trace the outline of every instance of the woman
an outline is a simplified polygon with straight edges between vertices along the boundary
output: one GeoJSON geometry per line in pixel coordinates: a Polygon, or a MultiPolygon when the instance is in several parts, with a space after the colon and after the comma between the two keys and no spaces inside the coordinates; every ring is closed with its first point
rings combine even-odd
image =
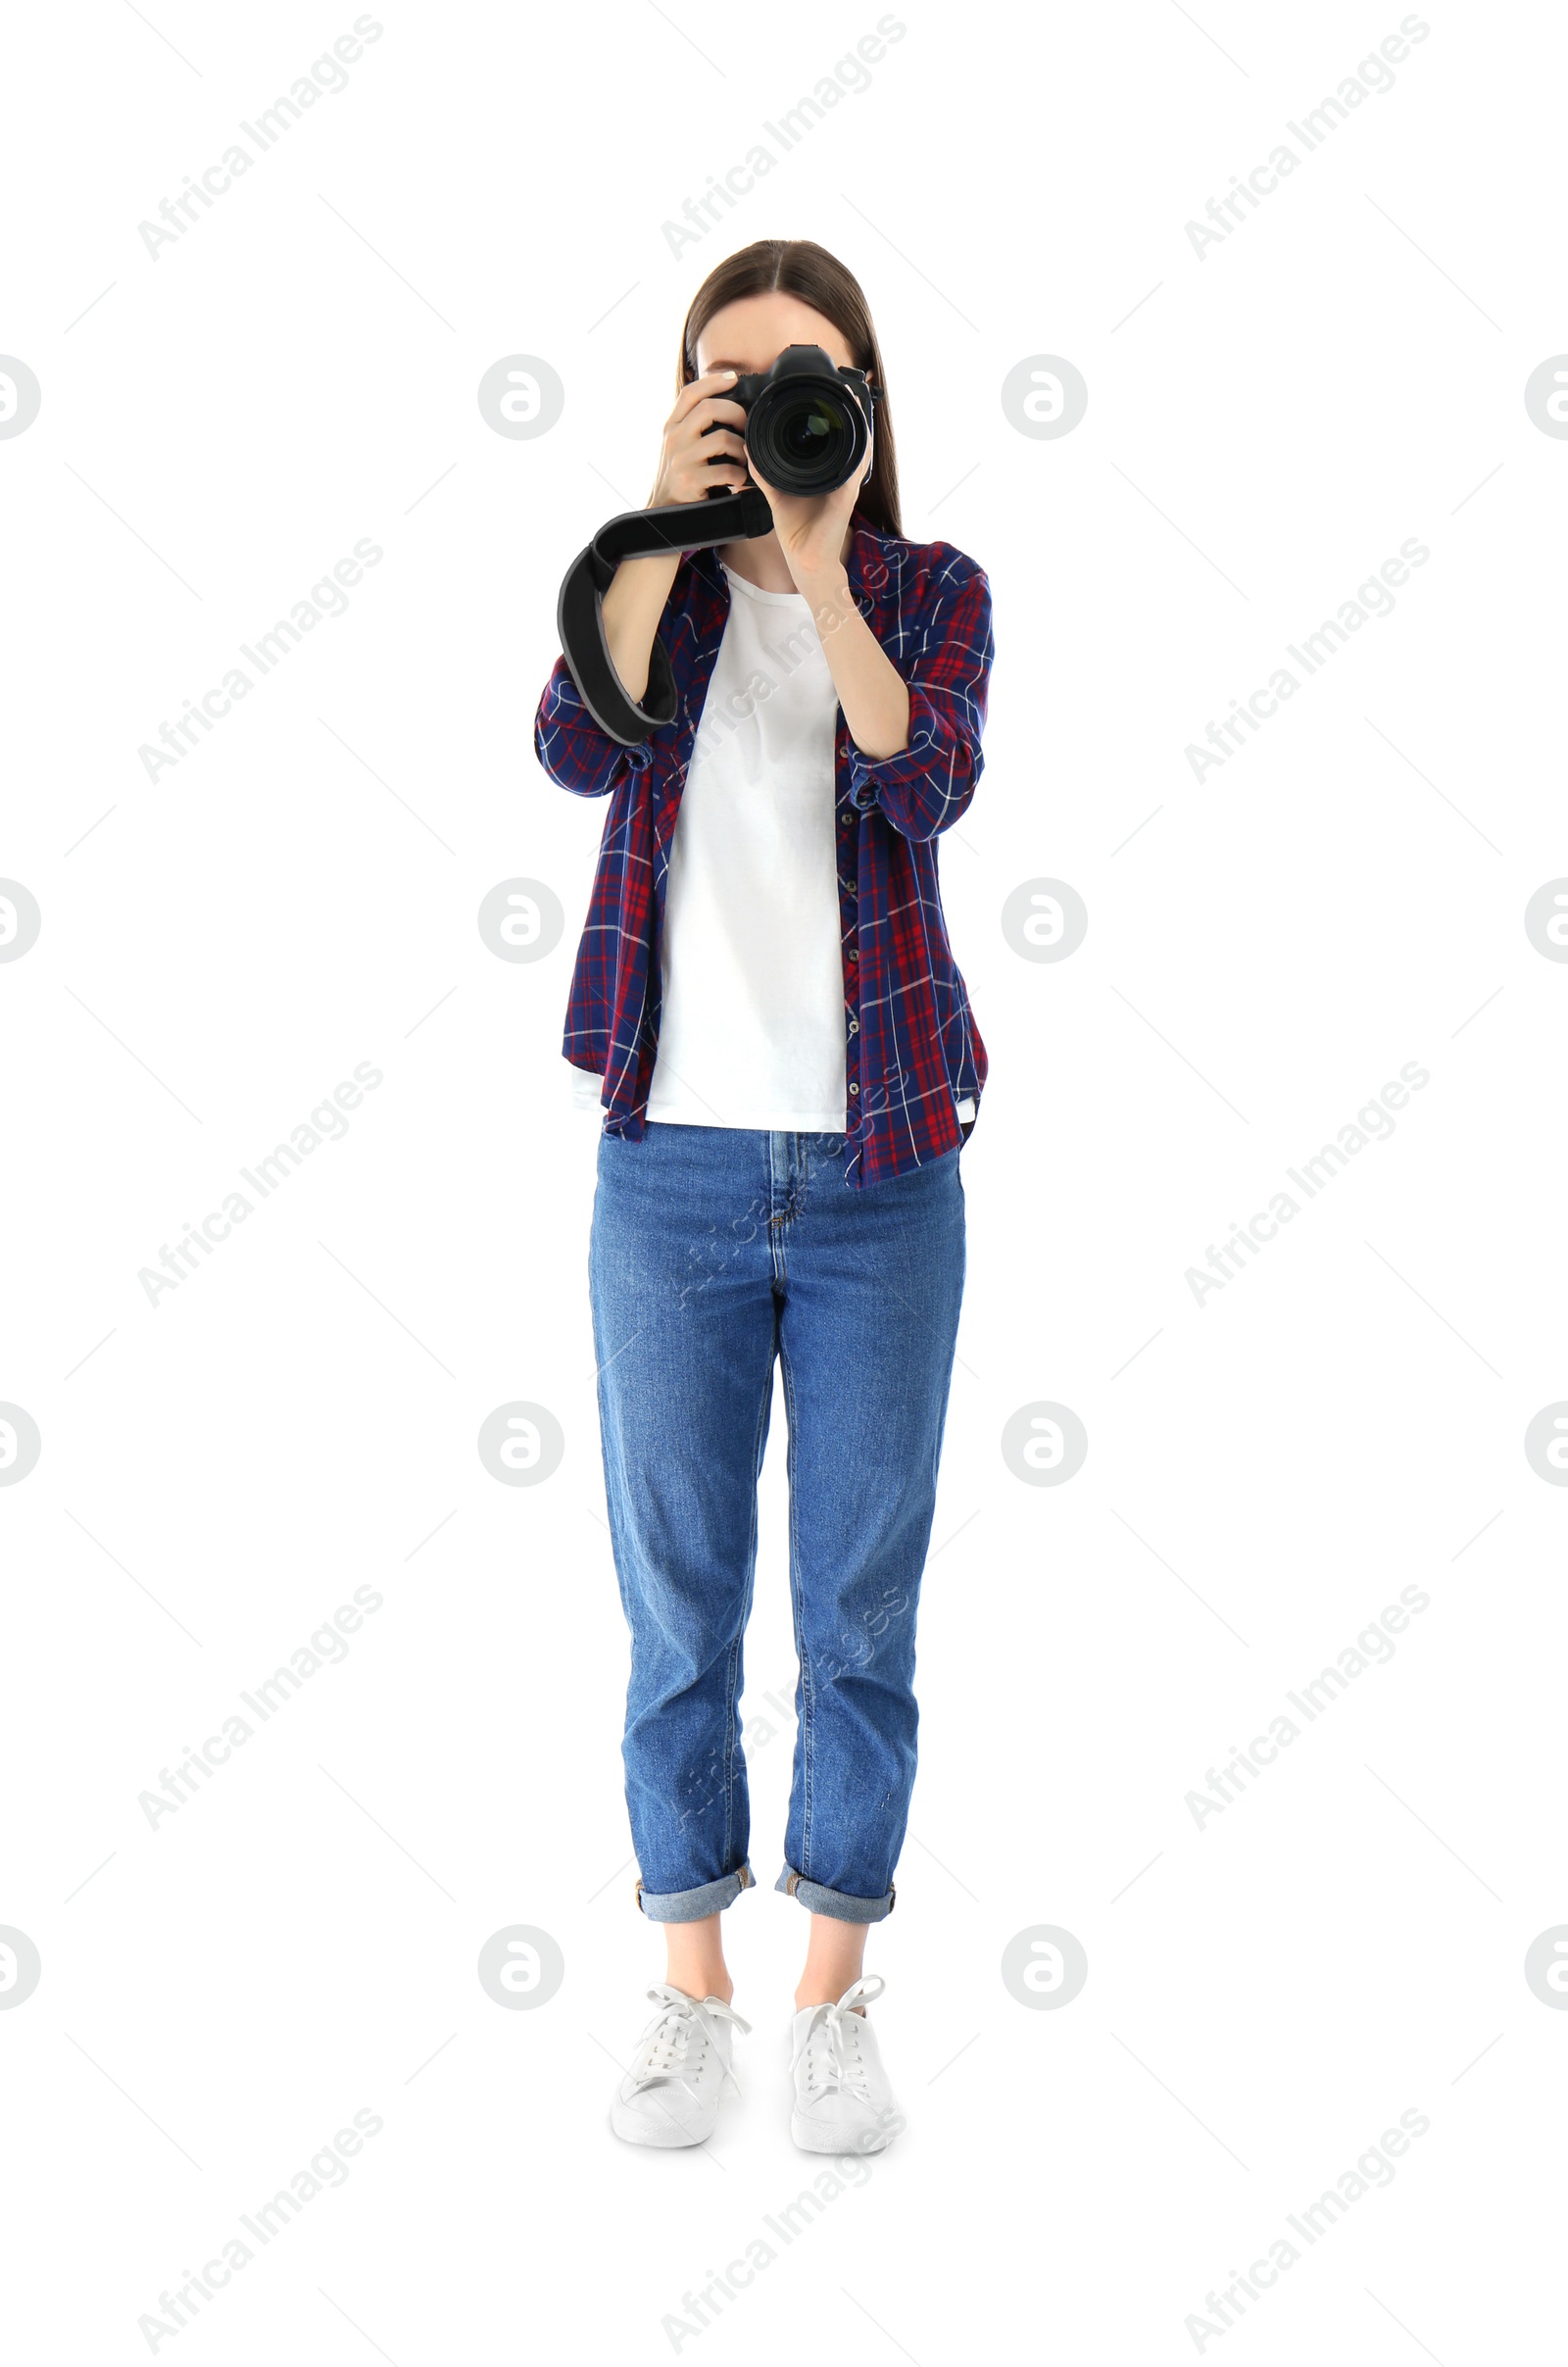
{"type": "Polygon", "coordinates": [[[900,2124],[864,2005],[885,1984],[861,1976],[868,1927],[890,1913],[915,1763],[914,1636],[965,1265],[960,1150],[977,1112],[988,1060],[946,937],[934,842],[966,809],[978,780],[992,641],[986,575],[954,547],[903,539],[887,388],[868,307],[851,272],[811,242],[761,240],[719,265],[693,299],[651,507],[760,483],[775,530],[720,549],[623,562],[605,597],[606,641],[625,689],[641,700],[658,632],[674,671],[676,715],[643,746],[621,747],[595,724],[559,661],[534,723],[539,762],[563,788],[612,800],[568,1007],[564,1055],[605,1081],[589,1264],[607,1497],[632,1658],[623,1751],[641,1911],[665,1927],[666,1982],[611,2111],[615,2134],[644,2145],[697,2145],[713,2129],[737,2028],[719,1918],[753,1879],[738,1701],[757,1547],[757,1495],[777,1356],[786,1399],[799,1734],[779,1882],[811,1916],[794,2021],[792,2136],[808,2151],[880,2150],[900,2124]],[[796,342],[822,346],[836,367],[864,370],[878,394],[868,465],[831,495],[793,498],[748,470],[744,409],[725,390],[796,342]]]}

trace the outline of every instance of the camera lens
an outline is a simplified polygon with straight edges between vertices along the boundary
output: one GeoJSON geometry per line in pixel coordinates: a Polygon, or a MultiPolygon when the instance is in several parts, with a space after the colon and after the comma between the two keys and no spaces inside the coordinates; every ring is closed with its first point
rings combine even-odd
{"type": "Polygon", "coordinates": [[[746,442],[762,477],[782,490],[805,495],[830,492],[844,483],[864,460],[869,440],[863,417],[855,401],[834,399],[820,381],[784,383],[766,389],[753,407],[748,419],[746,442]]]}
{"type": "Polygon", "coordinates": [[[821,403],[812,401],[808,405],[788,414],[781,419],[776,430],[780,444],[792,459],[807,467],[819,464],[826,456],[832,436],[842,430],[842,421],[832,417],[821,403]]]}

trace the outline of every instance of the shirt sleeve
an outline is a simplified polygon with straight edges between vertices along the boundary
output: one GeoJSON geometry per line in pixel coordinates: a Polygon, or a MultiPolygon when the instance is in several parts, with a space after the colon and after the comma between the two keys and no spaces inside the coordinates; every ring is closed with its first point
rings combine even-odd
{"type": "Polygon", "coordinates": [[[600,727],[584,706],[564,657],[559,658],[546,685],[535,717],[533,735],[534,750],[545,774],[559,786],[582,797],[602,797],[619,787],[631,773],[652,764],[653,751],[647,743],[626,747],[613,739],[600,727]]]}
{"type": "Polygon", "coordinates": [[[930,840],[957,820],[969,805],[983,768],[982,739],[993,647],[991,591],[984,570],[956,552],[936,578],[906,683],[910,700],[907,747],[879,762],[865,756],[850,741],[851,800],[861,811],[878,804],[892,825],[910,840],[930,840]]]}

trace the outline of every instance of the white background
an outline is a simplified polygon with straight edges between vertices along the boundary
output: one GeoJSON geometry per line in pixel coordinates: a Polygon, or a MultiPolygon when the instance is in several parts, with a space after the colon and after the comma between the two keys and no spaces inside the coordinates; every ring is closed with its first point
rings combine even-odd
{"type": "Polygon", "coordinates": [[[1526,940],[1525,902],[1567,867],[1559,747],[1565,446],[1531,423],[1524,381],[1562,348],[1561,21],[1544,8],[1432,8],[1405,62],[1201,261],[1184,229],[1397,27],[1389,7],[900,10],[906,35],[720,224],[675,257],[662,228],[871,30],[876,10],[379,8],[382,38],[156,262],[137,231],[350,26],[352,8],[95,4],[12,25],[3,164],[9,255],[0,341],[42,384],[36,423],[4,442],[5,873],[38,899],[39,942],[0,973],[8,1123],[1,1396],[40,1425],[37,1468],[0,1496],[7,1831],[0,1914],[42,1953],[37,1991],[0,2021],[14,2347],[27,2359],[146,2357],[137,2322],[364,2107],[385,2123],[351,2168],[157,2353],[228,2361],[672,2356],[671,2314],[812,2178],[789,2142],[781,2049],[805,1918],[775,1893],[791,1741],[760,1697],[792,1694],[778,1408],[747,1690],[759,1887],[732,1913],[743,2089],[707,2151],[646,2156],[615,2145],[604,2115],[660,1947],[634,1908],[617,1748],[626,1650],[604,1522],[585,1278],[597,1120],[570,1107],[559,1030],[602,816],[545,782],[529,745],[564,567],[604,517],[646,498],[688,300],[719,256],[762,233],[819,238],[861,277],[882,336],[911,538],[951,540],[989,569],[998,638],[984,782],[942,855],[949,922],[993,1067],[965,1168],[971,1265],[921,1633],[922,1763],[895,1911],[870,1946],[906,2135],[678,2354],[716,2359],[1034,2357],[1471,2363],[1535,2354],[1557,2314],[1563,2022],[1525,1984],[1526,1947],[1562,1918],[1562,1496],[1526,1462],[1525,1424],[1562,1397],[1563,1004],[1568,972],[1526,940]],[[382,563],[199,747],[151,782],[136,753],[365,536],[382,563]],[[151,1829],[137,1800],[361,1586],[383,1607],[196,1797],[151,1829]],[[384,1074],[349,1123],[156,1307],[137,1276],[363,1061],[384,1074]],[[1184,752],[1412,536],[1431,559],[1240,753],[1197,782],[1184,752]],[[1199,1306],[1184,1276],[1410,1061],[1431,1083],[1240,1276],[1199,1306]],[[1234,1804],[1199,1827],[1185,1799],[1409,1585],[1430,1606],[1234,1804]],[[1225,2335],[1183,2325],[1411,2107],[1431,2128],[1225,2335]],[[480,1421],[514,1399],[552,1409],[566,1449],[547,1485],[501,1487],[477,1458],[480,1421]],[[503,2012],[475,1977],[481,1944],[512,1923],[551,1933],[567,1974],[548,2005],[503,2012]],[[507,354],[549,359],[567,396],[548,436],[508,441],[479,416],[479,376],[507,354]],[[482,896],[516,875],[552,885],[568,926],[546,960],[501,962],[475,926],[482,896]],[[1002,1460],[1004,1422],[1039,1400],[1072,1406],[1091,1445],[1070,1484],[1028,1487],[1002,1460]],[[1082,1941],[1090,1979],[1068,2007],[1030,2011],[1002,1983],[1004,1945],[1042,1923],[1082,1941]],[[1007,370],[1044,353],[1084,372],[1088,416],[1057,441],[1017,434],[999,402],[1007,370]],[[1070,961],[1021,960],[1000,927],[1005,897],[1038,876],[1071,882],[1091,919],[1070,961]]]}

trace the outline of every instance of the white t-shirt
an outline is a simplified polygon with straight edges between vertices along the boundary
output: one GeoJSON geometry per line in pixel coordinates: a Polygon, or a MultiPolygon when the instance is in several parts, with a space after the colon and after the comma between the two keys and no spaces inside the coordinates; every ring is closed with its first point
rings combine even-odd
{"type": "Polygon", "coordinates": [[[846,1011],[836,848],[834,762],[838,697],[806,598],[756,587],[725,566],[731,606],[695,738],[671,847],[661,956],[662,1013],[647,1116],[657,1121],[774,1130],[839,1132],[846,1130],[846,1011]]]}
{"type": "MultiPolygon", "coordinates": [[[[662,1018],[647,1116],[656,1121],[784,1131],[843,1132],[847,1129],[846,1010],[837,865],[835,760],[838,696],[805,597],[761,590],[723,566],[732,600],[695,738],[671,847],[661,953],[662,1018]]],[[[600,1104],[601,1078],[573,1068],[573,1098],[584,1108],[600,1104]]],[[[961,1123],[976,1113],[968,1097],[956,1109],[961,1123]]]]}

